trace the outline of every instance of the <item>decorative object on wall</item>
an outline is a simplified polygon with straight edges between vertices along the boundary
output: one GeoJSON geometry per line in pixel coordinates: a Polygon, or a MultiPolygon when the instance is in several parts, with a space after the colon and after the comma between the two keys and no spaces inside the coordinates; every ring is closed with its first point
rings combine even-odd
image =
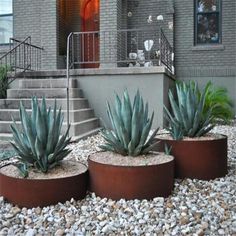
{"type": "MultiPolygon", "coordinates": [[[[144,43],[144,47],[145,49],[148,53],[148,59],[150,60],[150,52],[152,49],[154,44],[154,40],[150,39],[149,40],[145,40],[144,43]]],[[[149,67],[153,66],[153,65],[152,61],[148,61],[148,63],[147,61],[144,65],[144,67],[149,67]]]]}
{"type": "Polygon", "coordinates": [[[173,21],[169,21],[171,22],[168,22],[168,28],[169,30],[173,30],[173,21]]]}
{"type": "Polygon", "coordinates": [[[163,15],[158,15],[157,17],[157,21],[163,21],[164,19],[163,15]]]}
{"type": "Polygon", "coordinates": [[[145,40],[144,43],[145,50],[148,52],[151,51],[152,48],[154,44],[154,41],[152,40],[145,40]]]}
{"type": "Polygon", "coordinates": [[[147,19],[147,23],[150,24],[153,22],[152,15],[149,15],[147,19]]]}
{"type": "Polygon", "coordinates": [[[128,17],[132,17],[133,14],[130,10],[127,14],[128,17]]]}

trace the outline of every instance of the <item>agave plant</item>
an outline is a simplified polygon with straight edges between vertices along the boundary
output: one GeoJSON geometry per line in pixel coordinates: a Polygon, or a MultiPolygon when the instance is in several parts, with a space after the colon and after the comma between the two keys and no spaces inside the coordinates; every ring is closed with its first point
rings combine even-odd
{"type": "Polygon", "coordinates": [[[33,167],[39,170],[44,173],[48,173],[48,170],[58,165],[60,161],[70,153],[70,150],[66,148],[70,141],[70,138],[68,138],[69,126],[65,134],[60,137],[63,120],[63,116],[61,111],[61,107],[58,112],[57,109],[56,99],[55,101],[53,111],[50,107],[47,111],[45,98],[42,99],[42,103],[41,108],[37,98],[33,97],[31,102],[32,110],[31,115],[27,113],[22,103],[20,103],[20,108],[21,130],[17,126],[14,118],[11,127],[14,142],[11,143],[18,155],[19,164],[16,165],[19,169],[21,173],[26,178],[28,174],[28,168],[33,167]]]}
{"type": "Polygon", "coordinates": [[[206,94],[204,112],[206,112],[211,108],[212,108],[212,112],[213,120],[214,123],[229,123],[231,119],[232,120],[234,116],[233,109],[233,105],[232,101],[228,95],[226,89],[222,87],[218,87],[214,86],[211,82],[208,82],[206,86],[207,86],[207,90],[206,94]]]}
{"type": "Polygon", "coordinates": [[[204,135],[210,131],[214,126],[212,122],[214,117],[213,112],[214,106],[209,107],[207,111],[205,110],[206,98],[208,91],[208,86],[206,86],[201,93],[198,87],[197,83],[193,82],[186,83],[182,82],[176,84],[177,99],[175,100],[174,96],[171,90],[169,90],[169,97],[172,113],[164,106],[166,117],[169,123],[169,128],[170,133],[175,140],[181,140],[184,136],[191,137],[199,137],[204,135]]]}
{"type": "Polygon", "coordinates": [[[106,142],[101,148],[106,151],[110,151],[118,153],[125,156],[136,156],[148,153],[156,143],[153,139],[158,131],[158,128],[154,131],[150,137],[148,138],[151,128],[153,120],[154,114],[153,112],[151,118],[148,118],[148,103],[144,106],[143,100],[138,90],[134,99],[133,104],[131,104],[130,98],[127,90],[125,90],[123,96],[123,101],[116,94],[115,105],[112,109],[110,105],[111,104],[107,103],[107,111],[109,119],[110,120],[112,129],[111,130],[107,129],[101,132],[106,142]]]}

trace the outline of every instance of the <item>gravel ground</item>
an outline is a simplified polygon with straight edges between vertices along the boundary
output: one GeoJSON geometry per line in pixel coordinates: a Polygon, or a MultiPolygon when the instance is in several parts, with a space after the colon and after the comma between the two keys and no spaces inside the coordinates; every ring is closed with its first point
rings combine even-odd
{"type": "MultiPolygon", "coordinates": [[[[208,181],[192,180],[188,179],[175,181],[175,188],[173,194],[168,198],[156,198],[151,201],[144,200],[142,201],[137,200],[129,201],[121,200],[116,202],[108,199],[102,199],[91,193],[83,200],[78,202],[73,200],[67,202],[63,204],[41,208],[26,209],[26,208],[21,209],[6,202],[0,196],[0,235],[24,235],[29,236],[38,235],[54,235],[58,236],[63,235],[134,235],[155,235],[159,236],[166,235],[196,235],[200,236],[209,235],[228,235],[236,236],[236,128],[235,124],[232,126],[218,126],[213,131],[228,135],[229,140],[228,144],[229,172],[226,177],[207,182],[208,181]]],[[[99,150],[98,146],[101,142],[101,136],[97,135],[71,145],[73,149],[70,158],[78,158],[85,162],[89,154],[99,150]]]]}

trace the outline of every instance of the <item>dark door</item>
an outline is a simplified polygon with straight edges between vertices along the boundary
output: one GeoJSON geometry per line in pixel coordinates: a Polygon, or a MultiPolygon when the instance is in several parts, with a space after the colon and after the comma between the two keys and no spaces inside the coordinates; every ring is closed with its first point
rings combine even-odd
{"type": "Polygon", "coordinates": [[[82,32],[90,32],[92,33],[88,33],[82,34],[81,39],[81,46],[82,44],[81,52],[81,60],[85,63],[81,65],[84,68],[97,68],[99,67],[99,63],[93,63],[99,61],[99,34],[97,33],[93,33],[91,32],[98,31],[99,31],[99,16],[100,0],[87,0],[83,6],[82,11],[82,32]]]}

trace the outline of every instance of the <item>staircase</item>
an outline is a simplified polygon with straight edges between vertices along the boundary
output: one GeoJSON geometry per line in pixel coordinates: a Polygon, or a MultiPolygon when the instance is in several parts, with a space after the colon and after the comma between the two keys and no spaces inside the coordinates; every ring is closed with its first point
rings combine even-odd
{"type": "MultiPolygon", "coordinates": [[[[64,114],[63,133],[67,128],[67,101],[66,96],[67,80],[63,77],[55,77],[41,76],[36,78],[27,77],[23,78],[19,78],[16,80],[18,83],[7,90],[7,99],[0,99],[0,139],[6,139],[11,137],[10,125],[12,121],[11,117],[14,117],[17,123],[20,123],[19,112],[19,105],[21,100],[28,112],[31,112],[31,96],[37,96],[40,100],[44,95],[46,98],[47,105],[53,107],[55,98],[57,100],[58,108],[60,105],[64,114]]],[[[80,140],[96,133],[100,130],[99,125],[99,120],[94,115],[94,111],[89,106],[88,100],[84,98],[82,89],[79,88],[76,79],[70,79],[69,90],[69,105],[70,111],[69,115],[71,127],[70,130],[70,136],[72,136],[72,140],[80,140]]]]}

